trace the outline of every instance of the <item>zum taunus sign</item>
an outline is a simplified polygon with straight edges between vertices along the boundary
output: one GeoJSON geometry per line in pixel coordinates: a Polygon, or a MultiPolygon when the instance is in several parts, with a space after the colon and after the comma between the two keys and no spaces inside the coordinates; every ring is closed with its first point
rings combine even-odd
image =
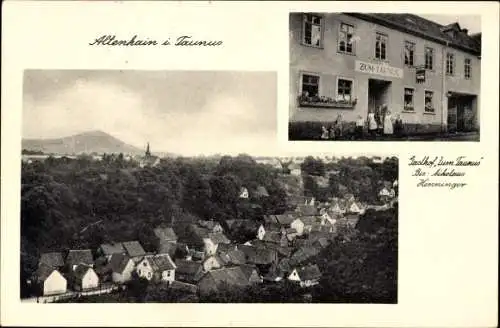
{"type": "Polygon", "coordinates": [[[424,83],[426,78],[426,70],[424,69],[417,69],[416,72],[416,83],[424,83]]]}

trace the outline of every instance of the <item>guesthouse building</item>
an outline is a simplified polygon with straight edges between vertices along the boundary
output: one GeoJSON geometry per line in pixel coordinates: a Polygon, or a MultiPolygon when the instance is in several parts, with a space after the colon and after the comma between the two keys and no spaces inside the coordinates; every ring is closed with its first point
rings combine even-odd
{"type": "Polygon", "coordinates": [[[358,13],[291,13],[289,17],[290,39],[290,126],[331,124],[339,117],[350,125],[360,118],[366,119],[369,111],[385,104],[393,117],[400,116],[409,133],[456,131],[477,131],[479,127],[480,84],[481,70],[481,34],[471,34],[456,22],[445,26],[412,14],[358,13]]]}

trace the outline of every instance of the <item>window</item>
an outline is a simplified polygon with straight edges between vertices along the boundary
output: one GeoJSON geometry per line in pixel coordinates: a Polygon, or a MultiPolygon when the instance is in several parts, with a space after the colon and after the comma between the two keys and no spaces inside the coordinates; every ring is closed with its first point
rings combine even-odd
{"type": "Polygon", "coordinates": [[[464,73],[465,79],[470,79],[471,77],[471,60],[468,58],[467,57],[464,61],[464,73]]]}
{"type": "Polygon", "coordinates": [[[350,80],[342,79],[338,79],[337,88],[337,101],[344,101],[349,102],[351,101],[352,89],[352,83],[354,83],[350,80]]]}
{"type": "Polygon", "coordinates": [[[432,113],[434,112],[433,97],[433,92],[431,91],[425,91],[425,112],[429,112],[432,113]]]}
{"type": "Polygon", "coordinates": [[[376,34],[375,54],[375,58],[381,60],[386,60],[386,54],[387,40],[387,36],[383,34],[379,33],[376,34]]]}
{"type": "Polygon", "coordinates": [[[405,88],[404,91],[404,110],[407,111],[413,111],[414,109],[414,89],[410,88],[405,88]]]}
{"type": "Polygon", "coordinates": [[[171,272],[169,271],[167,271],[166,274],[167,277],[170,277],[171,276],[171,272]]]}
{"type": "Polygon", "coordinates": [[[354,52],[353,43],[354,27],[350,25],[343,23],[341,23],[340,27],[338,51],[344,53],[353,54],[354,52]]]}
{"type": "Polygon", "coordinates": [[[427,47],[425,49],[425,69],[433,70],[434,55],[434,51],[433,48],[427,47]]]}
{"type": "Polygon", "coordinates": [[[317,97],[319,94],[319,76],[311,75],[307,74],[303,74],[302,77],[302,95],[308,97],[317,97]]]}
{"type": "Polygon", "coordinates": [[[322,33],[321,29],[322,21],[322,17],[317,15],[309,14],[304,14],[303,19],[303,43],[307,45],[318,47],[322,46],[322,39],[321,35],[322,33]]]}
{"type": "Polygon", "coordinates": [[[405,41],[404,58],[404,64],[410,66],[414,66],[414,60],[415,48],[415,44],[411,42],[405,41]]]}
{"type": "Polygon", "coordinates": [[[446,74],[449,75],[453,75],[454,73],[454,55],[450,53],[447,53],[446,58],[446,74]]]}

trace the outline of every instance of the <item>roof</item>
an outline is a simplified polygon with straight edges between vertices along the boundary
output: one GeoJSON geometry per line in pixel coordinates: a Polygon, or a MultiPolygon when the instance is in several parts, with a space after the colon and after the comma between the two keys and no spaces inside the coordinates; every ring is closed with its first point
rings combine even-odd
{"type": "Polygon", "coordinates": [[[223,268],[210,271],[205,275],[203,279],[208,278],[212,278],[215,283],[217,287],[223,284],[226,284],[232,286],[241,286],[241,287],[249,285],[249,281],[247,277],[241,268],[237,266],[238,267],[223,268]]]}
{"type": "Polygon", "coordinates": [[[214,244],[229,244],[230,242],[230,240],[222,233],[209,233],[208,236],[209,240],[210,238],[214,244]]]}
{"type": "Polygon", "coordinates": [[[291,263],[298,264],[306,262],[308,259],[318,254],[321,251],[317,248],[312,246],[303,246],[297,250],[291,257],[290,259],[291,263]]]}
{"type": "Polygon", "coordinates": [[[87,250],[70,250],[66,258],[66,264],[70,265],[74,265],[83,264],[91,265],[94,263],[92,253],[90,249],[85,249],[87,250]]]}
{"type": "Polygon", "coordinates": [[[112,272],[121,273],[123,272],[127,265],[130,260],[130,257],[126,255],[122,254],[113,254],[110,259],[109,262],[109,266],[112,271],[112,272]]]}
{"type": "Polygon", "coordinates": [[[315,206],[307,205],[299,205],[298,207],[297,205],[297,210],[301,215],[308,216],[312,216],[317,214],[318,212],[317,208],[315,206]]]}
{"type": "Polygon", "coordinates": [[[212,220],[199,220],[198,223],[201,227],[208,228],[206,229],[213,230],[217,225],[221,225],[217,222],[212,220]]]}
{"type": "Polygon", "coordinates": [[[247,261],[248,263],[259,264],[271,264],[277,257],[277,251],[271,249],[265,248],[255,248],[255,251],[249,254],[245,253],[247,256],[247,261]]]}
{"type": "Polygon", "coordinates": [[[81,280],[89,270],[93,270],[92,269],[90,266],[83,264],[79,264],[75,269],[73,272],[73,275],[76,280],[81,280]]]}
{"type": "Polygon", "coordinates": [[[258,186],[255,192],[255,195],[263,197],[268,197],[269,195],[268,191],[267,190],[264,186],[258,186]]]}
{"type": "Polygon", "coordinates": [[[289,228],[287,229],[286,230],[286,234],[293,234],[297,233],[297,230],[294,228],[289,228]]]}
{"type": "Polygon", "coordinates": [[[177,240],[177,236],[174,231],[171,227],[158,227],[154,229],[154,232],[155,236],[162,240],[173,241],[173,240],[177,240]]]}
{"type": "Polygon", "coordinates": [[[104,255],[108,256],[114,254],[121,253],[125,252],[125,248],[124,250],[122,243],[107,243],[101,245],[100,248],[102,251],[104,255]]]}
{"type": "Polygon", "coordinates": [[[149,255],[145,257],[150,263],[154,271],[158,271],[162,272],[163,271],[176,269],[176,265],[175,264],[172,260],[169,254],[158,254],[156,255],[149,255]]]}
{"type": "Polygon", "coordinates": [[[280,243],[281,239],[282,239],[282,235],[280,232],[270,231],[271,232],[266,232],[263,238],[263,241],[267,242],[276,243],[280,243]]]}
{"type": "Polygon", "coordinates": [[[52,272],[56,270],[55,268],[44,263],[40,263],[36,272],[38,280],[41,281],[45,281],[52,273],[52,272]]]}
{"type": "Polygon", "coordinates": [[[246,279],[250,279],[253,273],[256,272],[258,273],[257,267],[253,265],[241,265],[239,266],[241,270],[245,275],[248,278],[246,279]]]}
{"type": "Polygon", "coordinates": [[[295,218],[293,215],[289,214],[283,214],[279,215],[275,215],[276,219],[277,222],[281,225],[289,225],[293,222],[295,218]]]}
{"type": "Polygon", "coordinates": [[[302,216],[304,217],[300,217],[300,219],[304,224],[305,225],[312,225],[318,222],[319,221],[317,217],[315,216],[302,216]]]}
{"type": "Polygon", "coordinates": [[[39,262],[40,265],[42,263],[49,266],[50,267],[55,268],[64,266],[64,262],[63,258],[62,253],[58,252],[52,252],[48,253],[45,253],[41,254],[39,262]]]}
{"type": "Polygon", "coordinates": [[[137,241],[130,241],[126,242],[123,242],[123,247],[127,253],[130,257],[137,257],[144,256],[146,253],[141,244],[137,241]]]}
{"type": "Polygon", "coordinates": [[[441,44],[449,43],[453,47],[476,55],[480,55],[481,51],[480,45],[474,37],[461,30],[459,24],[453,23],[445,26],[416,15],[406,13],[402,14],[386,13],[347,13],[347,14],[361,19],[370,21],[410,34],[425,38],[441,44]],[[453,35],[446,32],[451,29],[457,32],[453,35]]]}
{"type": "Polygon", "coordinates": [[[182,274],[193,276],[197,275],[199,272],[203,270],[203,265],[199,262],[191,261],[179,259],[175,261],[175,265],[177,266],[176,271],[177,273],[182,274]]]}
{"type": "Polygon", "coordinates": [[[316,264],[312,265],[306,266],[299,268],[297,268],[297,272],[301,280],[312,280],[321,278],[321,273],[318,266],[316,264]]]}

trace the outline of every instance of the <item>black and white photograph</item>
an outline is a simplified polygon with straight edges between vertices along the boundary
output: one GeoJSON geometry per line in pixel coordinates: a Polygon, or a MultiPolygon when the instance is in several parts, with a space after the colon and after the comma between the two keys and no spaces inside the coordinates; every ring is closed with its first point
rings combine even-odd
{"type": "Polygon", "coordinates": [[[481,44],[481,16],[463,15],[392,13],[357,13],[291,12],[289,16],[290,45],[289,98],[288,140],[352,141],[479,141],[480,120],[481,44]]]}
{"type": "Polygon", "coordinates": [[[369,303],[396,304],[398,300],[398,157],[379,154],[286,154],[275,145],[277,121],[276,112],[277,72],[226,71],[56,70],[26,70],[24,74],[22,128],[20,293],[22,302],[33,303],[369,303]]]}

